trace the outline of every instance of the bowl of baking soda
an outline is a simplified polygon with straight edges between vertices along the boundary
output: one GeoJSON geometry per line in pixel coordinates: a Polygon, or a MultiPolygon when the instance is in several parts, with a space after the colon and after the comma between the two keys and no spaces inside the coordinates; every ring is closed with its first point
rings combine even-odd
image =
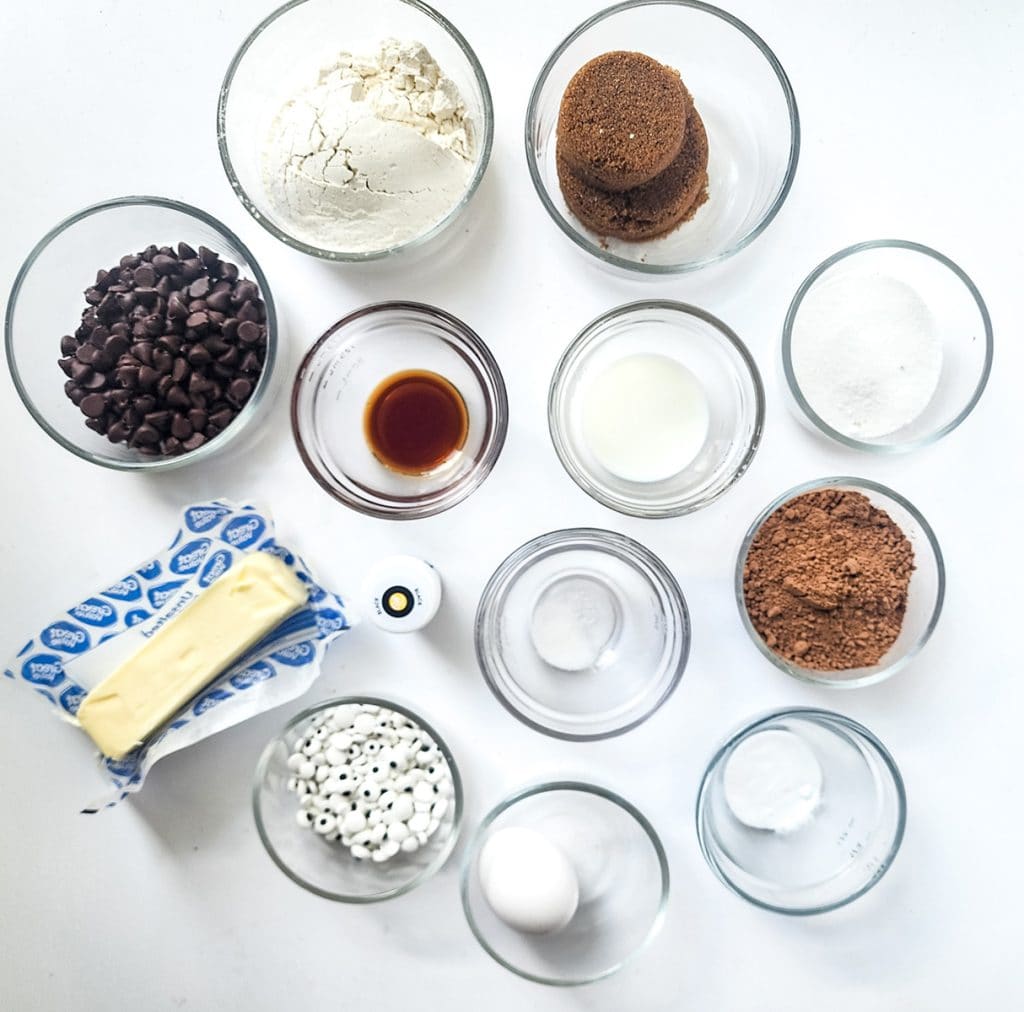
{"type": "Polygon", "coordinates": [[[498,804],[481,822],[464,856],[461,873],[461,896],[467,921],[478,942],[501,966],[533,982],[562,987],[589,983],[610,976],[646,947],[661,927],[668,899],[669,875],[665,851],[653,826],[630,802],[602,787],[578,782],[553,782],[522,789],[498,804]]]}
{"type": "Polygon", "coordinates": [[[900,848],[906,823],[906,794],[898,766],[881,742],[865,727],[836,713],[820,709],[796,708],[774,711],[751,721],[723,742],[708,765],[700,787],[696,812],[698,837],[704,857],[718,878],[737,895],[761,908],[788,915],[811,915],[833,910],[856,900],[875,886],[890,867],[900,848]]]}
{"type": "Polygon", "coordinates": [[[493,115],[489,88],[480,63],[464,38],[445,18],[418,0],[376,0],[371,5],[351,0],[292,0],[265,19],[246,38],[226,73],[218,104],[218,139],[222,162],[232,187],[249,213],[278,239],[308,254],[330,260],[355,262],[380,258],[433,238],[452,222],[473,195],[487,166],[493,136],[493,115]]]}
{"type": "Polygon", "coordinates": [[[667,300],[650,300],[619,306],[591,322],[570,344],[555,370],[549,393],[549,428],[555,449],[569,476],[594,499],[623,514],[651,518],[678,516],[700,509],[724,494],[747,471],[759,444],[764,422],[764,392],[757,366],[744,344],[728,326],[700,308],[667,300]]]}
{"type": "Polygon", "coordinates": [[[944,255],[921,244],[897,240],[863,242],[835,253],[814,269],[795,294],[784,325],[781,350],[783,371],[798,417],[818,431],[847,446],[873,453],[903,452],[933,443],[957,427],[973,411],[985,388],[991,368],[993,348],[992,324],[980,292],[962,269],[944,255]]]}

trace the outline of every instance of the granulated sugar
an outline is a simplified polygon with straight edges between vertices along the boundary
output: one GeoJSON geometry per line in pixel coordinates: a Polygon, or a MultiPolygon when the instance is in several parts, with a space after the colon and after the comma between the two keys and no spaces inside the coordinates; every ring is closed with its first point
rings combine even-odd
{"type": "Polygon", "coordinates": [[[804,396],[813,411],[832,428],[852,438],[867,440],[883,437],[906,427],[924,412],[936,391],[942,369],[943,353],[934,317],[920,296],[907,284],[880,273],[827,277],[808,290],[793,324],[791,354],[794,374],[804,396]]]}

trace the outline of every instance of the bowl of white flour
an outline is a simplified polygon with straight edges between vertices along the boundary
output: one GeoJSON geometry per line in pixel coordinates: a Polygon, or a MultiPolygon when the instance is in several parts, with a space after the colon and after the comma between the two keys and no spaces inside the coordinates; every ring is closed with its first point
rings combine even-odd
{"type": "Polygon", "coordinates": [[[350,0],[293,0],[269,16],[248,35],[227,71],[218,105],[218,139],[222,162],[233,189],[250,214],[278,239],[308,254],[330,260],[355,262],[380,258],[434,238],[454,220],[472,197],[486,169],[492,144],[493,116],[489,87],[479,61],[461,34],[442,16],[418,0],[376,0],[372,5],[350,0]]]}
{"type": "Polygon", "coordinates": [[[966,273],[946,256],[919,244],[896,239],[860,243],[834,254],[813,270],[797,291],[787,314],[782,337],[782,369],[799,418],[843,445],[876,453],[903,452],[934,442],[960,424],[979,401],[990,373],[993,341],[991,321],[981,294],[966,273]]]}

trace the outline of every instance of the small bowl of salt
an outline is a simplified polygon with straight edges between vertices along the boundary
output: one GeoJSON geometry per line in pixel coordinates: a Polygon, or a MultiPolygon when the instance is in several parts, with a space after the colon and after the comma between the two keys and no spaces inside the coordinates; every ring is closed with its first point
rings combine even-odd
{"type": "Polygon", "coordinates": [[[992,364],[993,332],[987,308],[977,287],[960,267],[941,253],[916,243],[899,240],[880,240],[857,244],[837,252],[816,267],[797,290],[785,319],[781,351],[783,372],[798,419],[848,447],[876,453],[906,452],[932,443],[957,427],[975,407],[986,386],[992,364]]]}

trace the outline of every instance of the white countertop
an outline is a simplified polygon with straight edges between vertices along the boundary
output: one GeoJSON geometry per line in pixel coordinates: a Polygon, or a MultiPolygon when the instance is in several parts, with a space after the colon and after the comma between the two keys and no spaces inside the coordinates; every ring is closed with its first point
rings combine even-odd
{"type": "Polygon", "coordinates": [[[286,321],[286,372],[323,328],[354,306],[389,296],[431,301],[462,317],[488,341],[505,373],[513,415],[506,448],[495,472],[470,500],[444,516],[404,526],[362,518],[336,504],[309,479],[293,447],[283,399],[267,419],[260,456],[216,461],[153,478],[109,472],[71,457],[31,422],[5,373],[0,383],[0,419],[8,460],[0,509],[1,611],[5,658],[55,613],[164,543],[180,505],[211,495],[258,498],[272,506],[284,539],[299,548],[326,583],[352,589],[371,560],[395,550],[417,552],[443,569],[448,597],[436,624],[423,636],[392,640],[364,626],[337,645],[309,696],[162,761],[137,800],[94,818],[77,814],[95,787],[89,744],[22,686],[1,685],[0,1006],[12,1012],[209,1009],[476,1009],[727,1010],[992,1009],[1024,1006],[1016,908],[1024,891],[1018,736],[1024,682],[1010,644],[1020,593],[1021,400],[1024,180],[1024,14],[1019,3],[736,1],[729,8],[768,40],[791,78],[802,114],[803,150],[794,188],[777,221],[748,249],[715,271],[653,283],[611,279],[574,252],[543,212],[526,174],[521,136],[527,94],[540,65],[561,36],[596,8],[594,0],[521,0],[510,7],[453,0],[440,5],[474,45],[494,90],[497,124],[493,160],[454,251],[406,272],[390,264],[339,270],[286,249],[257,227],[234,198],[219,165],[212,125],[218,85],[237,44],[273,0],[150,4],[116,0],[50,0],[8,5],[0,35],[3,135],[0,288],[5,294],[27,250],[61,217],[97,200],[134,191],[169,195],[202,206],[237,230],[263,263],[286,321]],[[451,741],[467,781],[467,831],[508,791],[531,780],[580,774],[621,791],[649,815],[666,844],[673,877],[667,921],[653,946],[615,978],[571,992],[535,986],[502,971],[476,944],[460,913],[456,860],[414,894],[367,908],[344,907],[303,892],[275,869],[255,835],[248,794],[259,749],[301,704],[352,690],[390,694],[417,705],[451,741]],[[769,405],[765,440],[748,475],[717,504],[689,518],[651,523],[624,518],[594,503],[562,472],[545,431],[545,400],[551,369],[568,340],[601,310],[651,293],[691,301],[722,317],[750,345],[764,373],[769,405]],[[785,411],[774,363],[782,319],[795,286],[826,255],[854,241],[881,237],[913,238],[947,253],[975,279],[990,307],[997,338],[994,378],[974,416],[937,446],[904,459],[872,459],[810,437],[785,411]],[[581,746],[544,738],[512,719],[487,691],[473,657],[471,625],[477,598],[490,571],[514,547],[547,529],[603,525],[635,536],[669,563],[688,597],[695,634],[690,663],[678,692],[651,721],[617,740],[581,746]],[[860,474],[893,485],[920,507],[939,535],[950,575],[945,613],[932,642],[911,668],[881,686],[839,694],[794,682],[763,661],[741,628],[731,593],[735,549],[751,517],[774,496],[797,482],[830,473],[860,474]],[[905,774],[910,815],[904,846],[890,873],[867,898],[834,915],[795,920],[758,911],[726,891],[703,864],[692,815],[699,777],[716,742],[747,716],[784,703],[828,706],[866,723],[890,748],[905,774]],[[171,114],[166,140],[132,142],[131,123],[171,114]],[[124,111],[114,154],[105,145],[111,108],[124,111]]]}

